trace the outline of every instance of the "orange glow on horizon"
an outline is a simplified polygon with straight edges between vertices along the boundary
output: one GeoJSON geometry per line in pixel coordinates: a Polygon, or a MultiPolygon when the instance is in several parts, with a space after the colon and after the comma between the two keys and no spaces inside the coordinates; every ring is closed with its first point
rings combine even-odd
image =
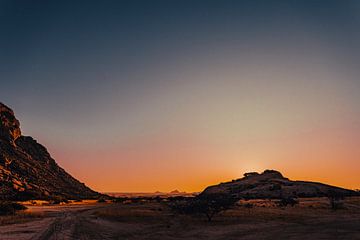
{"type": "Polygon", "coordinates": [[[355,146],[357,141],[349,141],[349,136],[355,137],[357,133],[344,132],[344,129],[335,129],[331,132],[319,129],[318,131],[291,136],[262,140],[243,146],[220,144],[216,142],[208,142],[201,140],[167,136],[165,140],[160,137],[156,137],[142,142],[131,143],[116,147],[110,146],[101,150],[80,151],[75,153],[70,151],[60,152],[53,151],[56,159],[69,159],[70,162],[63,162],[63,167],[76,177],[97,191],[106,192],[153,192],[158,191],[169,192],[175,189],[188,192],[199,192],[208,186],[241,178],[245,172],[254,171],[261,172],[267,169],[274,169],[280,171],[284,176],[294,180],[302,180],[319,182],[357,190],[360,186],[360,179],[355,166],[360,155],[360,150],[355,146]],[[343,166],[341,158],[354,163],[354,166],[343,166]],[[94,165],[85,164],[89,160],[98,164],[94,165]],[[70,160],[77,161],[78,165],[72,165],[70,160]],[[331,138],[335,134],[338,138],[331,138]]]}

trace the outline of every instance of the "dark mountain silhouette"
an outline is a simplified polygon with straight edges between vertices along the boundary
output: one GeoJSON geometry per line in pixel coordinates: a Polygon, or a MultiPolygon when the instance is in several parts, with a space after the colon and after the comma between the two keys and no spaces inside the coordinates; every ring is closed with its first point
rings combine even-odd
{"type": "Polygon", "coordinates": [[[240,199],[242,198],[247,199],[256,199],[261,198],[265,199],[276,198],[303,197],[321,197],[336,193],[336,194],[344,196],[351,196],[359,194],[354,191],[315,182],[299,181],[293,181],[286,178],[279,172],[274,170],[267,170],[260,174],[255,172],[249,173],[245,173],[243,178],[229,182],[207,187],[200,195],[217,194],[228,194],[240,199]]]}
{"type": "Polygon", "coordinates": [[[68,174],[65,170],[58,166],[54,159],[51,157],[46,148],[38,143],[31,137],[21,135],[20,124],[16,118],[13,111],[8,107],[0,102],[0,198],[12,200],[39,199],[50,199],[56,197],[74,199],[95,198],[101,195],[92,190],[68,174]]]}

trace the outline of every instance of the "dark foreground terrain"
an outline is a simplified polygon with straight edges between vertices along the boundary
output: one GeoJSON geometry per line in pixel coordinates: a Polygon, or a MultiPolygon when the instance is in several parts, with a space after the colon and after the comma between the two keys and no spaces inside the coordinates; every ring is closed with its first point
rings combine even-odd
{"type": "Polygon", "coordinates": [[[208,222],[204,216],[179,215],[171,211],[167,202],[113,203],[86,203],[52,206],[29,206],[28,210],[20,215],[11,217],[11,221],[6,221],[5,217],[0,217],[0,240],[12,239],[16,240],[27,239],[154,239],[225,239],[302,239],[360,239],[360,197],[352,197],[346,199],[342,208],[335,211],[330,209],[326,198],[301,199],[300,204],[293,207],[281,208],[275,205],[273,200],[251,200],[215,216],[212,222],[208,222]],[[252,208],[245,207],[250,201],[252,208]],[[27,213],[30,217],[24,217],[27,213]]]}

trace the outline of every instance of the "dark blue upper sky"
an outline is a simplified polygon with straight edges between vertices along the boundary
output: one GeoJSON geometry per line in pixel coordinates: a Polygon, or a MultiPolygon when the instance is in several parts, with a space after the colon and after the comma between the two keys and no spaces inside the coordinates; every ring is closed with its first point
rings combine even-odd
{"type": "Polygon", "coordinates": [[[171,64],[199,64],[197,57],[211,58],[219,52],[226,53],[231,52],[246,56],[262,52],[283,53],[290,50],[295,54],[300,54],[317,41],[327,49],[339,63],[356,70],[359,60],[359,30],[360,18],[359,13],[360,5],[359,1],[299,1],[295,0],[281,1],[122,1],[34,1],[0,0],[0,32],[0,64],[1,78],[8,83],[2,87],[2,97],[15,104],[21,105],[22,99],[15,100],[11,98],[14,88],[24,96],[36,102],[54,104],[62,102],[76,101],[77,91],[82,90],[82,94],[91,96],[99,91],[112,91],[113,80],[109,80],[109,76],[118,71],[123,76],[116,81],[126,93],[128,85],[144,84],[151,80],[140,76],[135,80],[128,76],[149,69],[167,68],[171,64]],[[99,87],[98,81],[103,81],[103,86],[99,87]]]}

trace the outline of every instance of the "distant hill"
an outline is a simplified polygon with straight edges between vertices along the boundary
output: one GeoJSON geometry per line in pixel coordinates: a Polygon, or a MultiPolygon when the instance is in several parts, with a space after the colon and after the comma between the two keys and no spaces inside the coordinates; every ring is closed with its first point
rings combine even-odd
{"type": "Polygon", "coordinates": [[[21,135],[20,123],[16,118],[13,111],[5,105],[0,102],[0,199],[15,200],[40,199],[47,199],[57,197],[61,197],[75,199],[95,198],[101,195],[92,190],[74,178],[58,165],[48,152],[46,148],[38,143],[31,137],[21,135]]]}
{"type": "Polygon", "coordinates": [[[298,181],[293,181],[286,178],[279,172],[274,170],[267,170],[260,174],[255,172],[249,173],[245,173],[243,178],[220,184],[208,187],[199,195],[203,195],[221,193],[228,194],[238,198],[251,199],[257,199],[261,198],[265,199],[276,198],[299,197],[319,197],[326,196],[331,193],[337,193],[346,196],[358,195],[358,193],[352,190],[345,189],[316,182],[298,181]]]}

